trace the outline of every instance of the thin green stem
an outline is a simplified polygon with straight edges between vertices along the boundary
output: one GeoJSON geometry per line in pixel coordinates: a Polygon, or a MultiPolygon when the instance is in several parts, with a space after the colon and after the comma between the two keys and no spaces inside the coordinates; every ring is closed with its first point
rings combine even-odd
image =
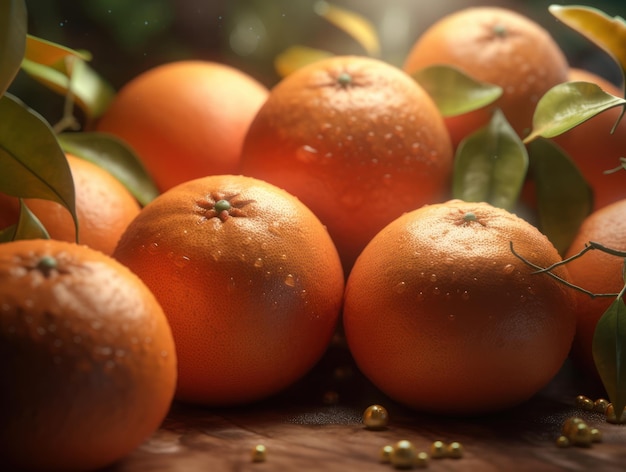
{"type": "Polygon", "coordinates": [[[544,268],[531,262],[516,252],[511,241],[510,246],[511,252],[519,259],[527,265],[535,269],[534,274],[541,274],[545,273],[568,287],[581,292],[593,298],[603,298],[624,296],[623,295],[626,289],[626,285],[619,294],[617,293],[603,293],[597,294],[572,283],[560,277],[552,272],[553,269],[557,267],[565,264],[583,255],[587,252],[593,249],[598,249],[613,255],[626,258],[626,253],[607,248],[598,243],[591,242],[582,250],[578,253],[568,258],[553,264],[551,266],[544,268]]]}

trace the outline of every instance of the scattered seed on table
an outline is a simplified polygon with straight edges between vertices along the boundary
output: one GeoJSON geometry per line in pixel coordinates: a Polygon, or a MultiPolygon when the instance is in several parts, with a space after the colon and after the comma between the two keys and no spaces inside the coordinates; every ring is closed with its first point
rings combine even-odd
{"type": "Polygon", "coordinates": [[[388,425],[389,418],[388,411],[383,406],[374,404],[368,407],[364,412],[362,418],[363,423],[367,429],[378,430],[386,428],[388,425]]]}

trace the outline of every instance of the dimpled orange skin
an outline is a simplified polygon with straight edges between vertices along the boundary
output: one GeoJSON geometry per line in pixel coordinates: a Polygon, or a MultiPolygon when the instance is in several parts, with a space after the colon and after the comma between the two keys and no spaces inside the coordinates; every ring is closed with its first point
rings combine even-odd
{"type": "Polygon", "coordinates": [[[452,148],[442,117],[432,100],[416,82],[397,68],[376,59],[353,56],[339,56],[316,62],[293,72],[272,89],[269,96],[252,123],[244,142],[241,161],[241,172],[267,181],[287,190],[308,206],[326,226],[338,249],[347,273],[357,256],[370,239],[386,224],[406,211],[447,198],[452,170],[452,148]]]}
{"type": "Polygon", "coordinates": [[[490,6],[480,6],[462,9],[448,15],[435,22],[419,36],[404,62],[403,69],[411,74],[425,67],[437,64],[448,64],[459,68],[477,80],[500,86],[504,92],[496,102],[478,110],[445,119],[455,148],[465,136],[467,136],[489,122],[494,107],[501,108],[507,119],[520,136],[525,136],[531,128],[534,111],[537,102],[551,87],[567,80],[568,64],[565,55],[546,29],[529,18],[509,9],[490,6]]]}
{"type": "MultiPolygon", "coordinates": [[[[626,252],[626,199],[622,199],[597,210],[590,214],[583,222],[564,257],[568,258],[578,253],[592,240],[612,249],[626,252]]],[[[624,259],[597,250],[593,250],[567,264],[572,283],[593,293],[617,293],[623,288],[622,270],[624,259]]],[[[590,379],[600,382],[593,357],[592,348],[593,338],[597,322],[616,297],[593,297],[576,291],[578,302],[576,313],[578,321],[577,330],[572,349],[572,357],[576,364],[581,367],[590,379]]]]}
{"type": "Polygon", "coordinates": [[[125,267],[98,251],[71,243],[49,240],[24,240],[0,244],[0,375],[3,387],[0,391],[0,460],[6,470],[45,470],[82,471],[102,468],[128,455],[157,429],[167,414],[173,397],[176,381],[176,359],[172,335],[161,307],[143,283],[125,267]],[[57,265],[53,268],[41,262],[48,257],[57,265]]]}
{"type": "Polygon", "coordinates": [[[467,203],[458,201],[428,206],[404,215],[390,224],[373,239],[357,260],[347,282],[343,317],[347,342],[359,367],[370,380],[393,399],[417,410],[453,415],[474,415],[502,410],[527,400],[550,381],[566,360],[574,334],[573,294],[563,285],[546,275],[532,275],[533,270],[510,252],[510,240],[519,254],[542,267],[561,260],[550,242],[534,227],[512,214],[484,203],[467,203]]]}
{"type": "Polygon", "coordinates": [[[176,396],[181,401],[210,405],[229,405],[253,402],[278,392],[305,374],[321,357],[332,337],[342,304],[344,278],[338,254],[326,230],[313,213],[293,196],[265,182],[247,177],[226,175],[208,177],[187,182],[168,191],[146,206],[124,234],[114,254],[116,258],[134,271],[154,292],[162,305],[171,324],[177,346],[179,365],[179,380],[176,396]],[[225,198],[232,206],[230,210],[214,210],[215,204],[225,198]]]}
{"type": "Polygon", "coordinates": [[[209,61],[185,60],[164,64],[148,70],[134,78],[123,86],[108,109],[95,126],[98,131],[110,133],[121,138],[135,150],[154,179],[158,188],[163,191],[185,181],[209,175],[235,172],[239,163],[242,142],[248,127],[255,114],[266,98],[269,91],[265,86],[252,77],[233,67],[209,61]]]}

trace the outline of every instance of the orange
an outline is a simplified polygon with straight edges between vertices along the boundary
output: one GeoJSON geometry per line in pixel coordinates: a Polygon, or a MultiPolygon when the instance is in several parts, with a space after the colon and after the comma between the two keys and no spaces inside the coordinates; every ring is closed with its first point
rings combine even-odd
{"type": "Polygon", "coordinates": [[[445,119],[455,148],[462,139],[481,127],[487,124],[495,107],[501,108],[507,119],[520,136],[525,136],[532,125],[532,118],[536,104],[547,90],[567,79],[568,69],[567,61],[560,47],[544,28],[526,16],[505,8],[489,6],[480,6],[462,9],[437,20],[419,36],[408,55],[403,66],[404,70],[411,73],[431,65],[442,64],[457,67],[475,79],[502,87],[503,95],[491,105],[471,112],[445,119]]]}
{"type": "Polygon", "coordinates": [[[207,177],[190,181],[169,190],[151,202],[129,226],[113,255],[141,277],[161,303],[172,327],[179,360],[179,379],[176,396],[181,401],[209,405],[227,405],[249,403],[277,393],[304,375],[321,357],[332,337],[342,303],[344,279],[338,254],[325,228],[308,208],[287,192],[260,180],[242,176],[225,175],[207,177]]]}
{"type": "MultiPolygon", "coordinates": [[[[587,243],[594,241],[612,249],[626,251],[626,198],[595,211],[584,220],[564,258],[570,257],[582,250],[587,243]]],[[[579,258],[567,263],[571,282],[595,294],[619,292],[623,286],[622,271],[624,259],[595,250],[591,250],[579,258]]],[[[594,298],[576,291],[578,302],[576,313],[578,321],[576,335],[572,350],[572,358],[591,379],[599,380],[592,353],[592,341],[596,325],[599,319],[616,297],[598,297],[594,298]]]]}
{"type": "Polygon", "coordinates": [[[367,242],[385,225],[404,212],[448,197],[452,165],[452,148],[443,120],[432,100],[416,82],[396,67],[378,60],[354,56],[339,56],[313,63],[298,70],[285,78],[273,89],[251,125],[243,146],[241,172],[265,180],[285,189],[303,201],[325,224],[339,251],[346,273],[367,242]]]}
{"type": "MultiPolygon", "coordinates": [[[[137,201],[127,188],[103,168],[86,160],[68,154],[67,157],[74,183],[76,212],[79,224],[78,242],[111,255],[119,238],[132,219],[139,213],[140,207],[137,201]]],[[[26,204],[42,223],[53,239],[76,242],[75,228],[71,215],[67,209],[59,203],[40,199],[25,199],[26,204]]],[[[19,203],[17,198],[0,193],[0,229],[17,223],[19,216],[19,203]]]]}
{"type": "MultiPolygon", "coordinates": [[[[620,114],[619,107],[605,111],[554,139],[574,161],[592,188],[594,195],[594,209],[598,209],[616,201],[626,198],[626,173],[622,170],[607,175],[605,171],[617,168],[620,164],[619,158],[626,155],[626,120],[621,120],[614,133],[610,133],[620,114]]],[[[571,69],[567,80],[574,81],[584,81],[597,84],[605,91],[616,96],[623,96],[623,92],[616,86],[596,74],[579,69],[571,69]]]]}
{"type": "Polygon", "coordinates": [[[124,457],[136,448],[157,429],[169,410],[176,384],[176,359],[172,335],[161,307],[143,283],[127,269],[108,256],[84,246],[52,240],[24,240],[0,244],[0,375],[3,387],[0,392],[0,461],[7,470],[44,470],[83,471],[104,467],[124,457]]]}
{"type": "Polygon", "coordinates": [[[206,61],[177,61],[152,68],[132,79],[122,87],[111,105],[97,125],[97,130],[111,133],[127,142],[137,153],[161,191],[188,180],[208,175],[234,172],[238,165],[243,138],[249,125],[258,109],[264,101],[268,92],[265,86],[252,77],[230,66],[206,61]]]}
{"type": "MultiPolygon", "coordinates": [[[[513,254],[510,243],[519,255],[542,267],[561,260],[555,248],[534,226],[504,210],[485,203],[469,203],[454,199],[445,203],[426,206],[398,218],[376,235],[357,260],[347,282],[343,316],[347,343],[360,370],[389,397],[414,409],[443,414],[475,415],[497,411],[519,404],[534,395],[554,377],[567,357],[575,333],[574,296],[565,285],[546,275],[533,274],[534,270],[513,254]]],[[[556,273],[567,276],[564,268],[556,273]]]]}

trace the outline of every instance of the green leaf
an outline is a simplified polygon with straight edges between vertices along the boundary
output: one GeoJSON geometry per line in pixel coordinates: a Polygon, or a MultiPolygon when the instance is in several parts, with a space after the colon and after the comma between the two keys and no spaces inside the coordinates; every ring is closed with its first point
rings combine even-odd
{"type": "Polygon", "coordinates": [[[626,100],[603,91],[598,85],[588,82],[566,82],[553,87],[544,94],[537,104],[533,118],[533,130],[523,141],[529,142],[540,136],[548,138],[557,136],[571,129],[596,115],[613,107],[626,105],[626,100]]]}
{"type": "Polygon", "coordinates": [[[0,242],[6,242],[12,240],[35,239],[48,239],[50,238],[49,234],[41,222],[30,210],[21,197],[19,200],[20,208],[19,218],[17,224],[12,226],[5,230],[0,235],[0,242]],[[11,239],[3,239],[7,237],[11,239]]]}
{"type": "Polygon", "coordinates": [[[0,3],[0,96],[2,96],[8,88],[19,70],[20,64],[25,53],[26,44],[27,18],[26,6],[24,0],[5,0],[0,3]]]}
{"type": "Polygon", "coordinates": [[[362,46],[369,55],[376,57],[380,55],[380,46],[378,36],[374,26],[370,21],[359,14],[350,10],[332,5],[323,0],[318,0],[314,5],[314,12],[345,32],[362,46]]]}
{"type": "Polygon", "coordinates": [[[538,205],[539,228],[546,235],[561,254],[568,248],[583,220],[592,211],[593,203],[593,197],[592,190],[575,164],[557,145],[546,139],[538,138],[527,145],[530,165],[530,173],[534,182],[538,205]]]}
{"type": "Polygon", "coordinates": [[[468,201],[484,201],[499,207],[510,210],[515,206],[526,175],[528,164],[528,157],[526,149],[518,136],[508,123],[500,110],[496,110],[489,124],[470,135],[460,143],[456,154],[453,181],[453,197],[468,201]]]}
{"type": "Polygon", "coordinates": [[[592,351],[595,364],[603,384],[620,422],[625,421],[621,415],[626,405],[626,306],[621,296],[616,298],[599,320],[595,329],[592,344],[592,351]]]}
{"type": "Polygon", "coordinates": [[[279,76],[283,77],[287,76],[296,70],[304,66],[317,61],[323,59],[333,56],[333,54],[327,51],[311,48],[304,46],[296,45],[290,47],[278,55],[274,60],[274,66],[279,76]]]}
{"type": "Polygon", "coordinates": [[[40,64],[47,65],[52,65],[59,62],[68,56],[73,56],[86,61],[90,61],[92,57],[90,53],[83,51],[77,51],[62,45],[31,35],[27,35],[26,42],[26,49],[24,59],[40,64]]]}
{"type": "Polygon", "coordinates": [[[478,81],[469,76],[456,67],[445,65],[435,65],[421,69],[411,76],[425,89],[434,100],[443,116],[454,116],[484,107],[498,99],[502,94],[502,87],[478,81]]]}
{"type": "Polygon", "coordinates": [[[75,56],[67,55],[49,65],[40,63],[26,59],[22,62],[22,69],[33,78],[58,94],[66,96],[71,93],[72,98],[85,113],[88,118],[93,119],[100,117],[109,106],[115,95],[115,91],[112,86],[97,73],[83,60],[75,56]]]}
{"type": "Polygon", "coordinates": [[[27,198],[41,198],[58,202],[69,210],[77,227],[73,179],[67,160],[49,124],[38,114],[10,94],[5,94],[0,100],[0,170],[0,191],[16,197],[27,198]]]}
{"type": "Polygon", "coordinates": [[[550,5],[548,10],[559,20],[584,36],[606,52],[617,62],[621,69],[623,79],[626,68],[626,23],[623,18],[617,16],[612,18],[602,11],[596,8],[585,6],[574,5],[570,6],[550,5]]]}
{"type": "Polygon", "coordinates": [[[159,191],[142,163],[131,148],[122,141],[110,134],[98,132],[71,132],[58,135],[58,139],[63,149],[69,153],[95,163],[108,171],[122,182],[142,205],[146,205],[158,195],[159,191]]]}

